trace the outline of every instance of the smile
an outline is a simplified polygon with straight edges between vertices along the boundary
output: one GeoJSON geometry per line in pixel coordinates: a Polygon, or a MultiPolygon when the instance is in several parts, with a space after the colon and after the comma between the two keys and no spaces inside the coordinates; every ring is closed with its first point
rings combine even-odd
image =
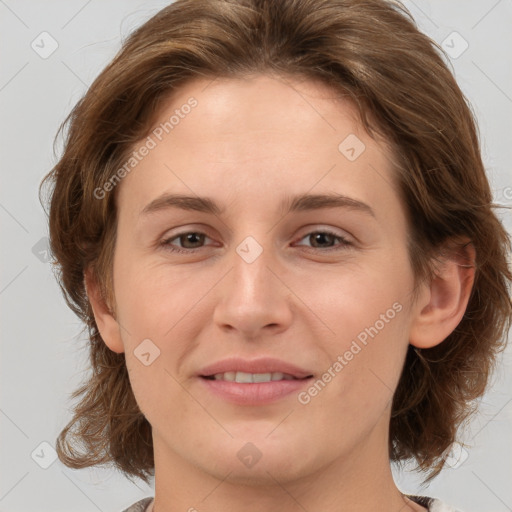
{"type": "Polygon", "coordinates": [[[218,380],[241,383],[256,383],[276,381],[287,380],[300,380],[292,375],[280,372],[264,373],[250,373],[238,371],[237,372],[231,371],[230,372],[220,373],[213,375],[204,377],[211,380],[218,380]]]}

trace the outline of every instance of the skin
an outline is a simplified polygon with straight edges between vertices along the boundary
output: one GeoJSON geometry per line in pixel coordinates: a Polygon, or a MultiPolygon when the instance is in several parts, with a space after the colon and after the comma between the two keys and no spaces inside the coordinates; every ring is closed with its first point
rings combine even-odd
{"type": "Polygon", "coordinates": [[[457,261],[445,260],[433,282],[421,285],[416,303],[412,299],[414,283],[406,246],[407,230],[405,210],[394,187],[391,155],[384,141],[375,141],[363,131],[352,105],[322,84],[310,81],[263,75],[242,79],[195,80],[182,87],[163,106],[155,126],[166,120],[193,95],[199,103],[118,185],[118,227],[114,263],[114,304],[110,309],[101,298],[99,284],[87,273],[87,288],[100,333],[111,351],[125,352],[131,384],[140,408],[152,426],[155,457],[155,512],[260,510],[350,512],[426,510],[402,496],[393,482],[387,445],[392,395],[397,385],[409,343],[425,349],[442,342],[462,320],[473,281],[473,269],[457,266],[457,261]],[[205,390],[197,375],[203,366],[235,354],[248,359],[266,355],[283,359],[321,376],[361,333],[397,302],[403,307],[320,393],[303,406],[295,393],[267,406],[234,406],[205,390]],[[360,200],[372,207],[375,217],[354,209],[336,208],[281,214],[280,203],[287,195],[336,192],[360,200]],[[143,215],[143,208],[165,192],[211,197],[226,211],[220,215],[169,208],[143,215]],[[366,146],[357,160],[349,161],[337,148],[349,134],[355,134],[366,146]],[[160,349],[160,356],[145,367],[133,352],[147,337],[160,349]],[[250,265],[235,250],[250,235],[264,250],[250,265]],[[236,455],[247,442],[253,443],[263,456],[249,469],[236,455]],[[353,243],[347,247],[336,238],[319,239],[311,235],[326,228],[353,243]],[[188,242],[176,235],[191,232],[206,234],[204,240],[188,242]],[[184,254],[170,252],[166,243],[191,252],[184,254]]]}

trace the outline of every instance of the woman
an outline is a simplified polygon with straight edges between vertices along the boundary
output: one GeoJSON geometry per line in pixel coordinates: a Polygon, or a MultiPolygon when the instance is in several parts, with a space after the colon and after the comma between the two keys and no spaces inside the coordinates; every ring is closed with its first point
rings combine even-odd
{"type": "Polygon", "coordinates": [[[471,401],[483,394],[497,350],[503,347],[512,316],[507,286],[512,276],[506,260],[511,241],[493,211],[492,197],[481,159],[474,118],[459,88],[430,39],[419,32],[403,7],[383,0],[177,0],[135,31],[71,113],[64,155],[46,179],[52,186],[50,217],[51,246],[60,267],[60,281],[69,305],[89,327],[92,376],[73,396],[82,396],[73,419],[57,439],[60,461],[75,469],[110,462],[130,477],[155,478],[155,496],[134,504],[128,511],[221,510],[429,511],[455,510],[433,498],[403,495],[393,481],[389,462],[415,459],[429,481],[440,472],[460,426],[471,413],[471,401]]]}

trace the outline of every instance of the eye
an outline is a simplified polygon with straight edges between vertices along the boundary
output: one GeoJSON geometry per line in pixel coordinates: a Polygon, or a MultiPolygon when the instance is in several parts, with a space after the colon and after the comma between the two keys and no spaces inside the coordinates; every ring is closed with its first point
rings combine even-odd
{"type": "MultiPolygon", "coordinates": [[[[169,238],[164,239],[160,244],[168,251],[182,253],[192,253],[203,246],[205,239],[209,238],[206,234],[198,231],[191,231],[177,234],[169,238]],[[176,247],[175,239],[179,242],[182,247],[176,247]]],[[[347,247],[354,246],[351,242],[342,236],[328,230],[321,230],[310,232],[299,240],[309,239],[312,244],[311,248],[315,250],[320,250],[324,252],[335,250],[342,250],[347,247]],[[337,240],[340,242],[338,247],[331,245],[337,240]]]]}
{"type": "Polygon", "coordinates": [[[167,250],[174,252],[187,253],[194,252],[194,249],[198,249],[204,242],[205,238],[209,238],[204,233],[197,231],[193,231],[189,232],[184,232],[163,240],[160,245],[164,247],[167,250]],[[176,247],[172,242],[175,240],[179,240],[180,244],[182,244],[182,248],[176,247]]]}
{"type": "Polygon", "coordinates": [[[342,236],[328,230],[321,230],[315,231],[309,233],[299,240],[309,239],[312,243],[312,248],[321,250],[325,249],[321,252],[325,252],[333,250],[341,250],[348,246],[354,246],[351,242],[342,236]],[[337,239],[341,242],[337,247],[332,245],[337,239]]]}

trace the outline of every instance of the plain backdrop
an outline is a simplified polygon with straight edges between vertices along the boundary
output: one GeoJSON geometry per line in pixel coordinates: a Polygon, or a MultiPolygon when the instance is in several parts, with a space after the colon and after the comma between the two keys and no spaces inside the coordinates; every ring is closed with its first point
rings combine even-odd
{"type": "MultiPolygon", "coordinates": [[[[71,470],[52,457],[56,437],[71,417],[69,396],[84,376],[88,357],[80,323],[65,304],[47,259],[47,220],[38,199],[38,183],[57,161],[53,153],[53,138],[68,112],[119,48],[123,38],[169,2],[165,1],[115,0],[0,0],[0,33],[2,56],[0,62],[1,178],[0,197],[1,249],[0,298],[1,324],[0,411],[0,512],[53,512],[120,511],[142,497],[154,495],[152,488],[139,481],[132,483],[117,472],[106,469],[71,470]]],[[[473,106],[479,122],[483,156],[497,203],[512,206],[512,70],[510,52],[512,45],[512,0],[416,0],[406,2],[421,29],[443,46],[461,88],[473,106]]],[[[453,451],[453,467],[447,469],[427,488],[419,488],[419,477],[407,469],[394,471],[398,486],[405,492],[436,496],[466,512],[512,512],[512,352],[510,348],[503,355],[489,391],[480,402],[480,411],[463,436],[469,446],[453,451]]],[[[499,214],[510,232],[512,224],[510,210],[499,214]]]]}

